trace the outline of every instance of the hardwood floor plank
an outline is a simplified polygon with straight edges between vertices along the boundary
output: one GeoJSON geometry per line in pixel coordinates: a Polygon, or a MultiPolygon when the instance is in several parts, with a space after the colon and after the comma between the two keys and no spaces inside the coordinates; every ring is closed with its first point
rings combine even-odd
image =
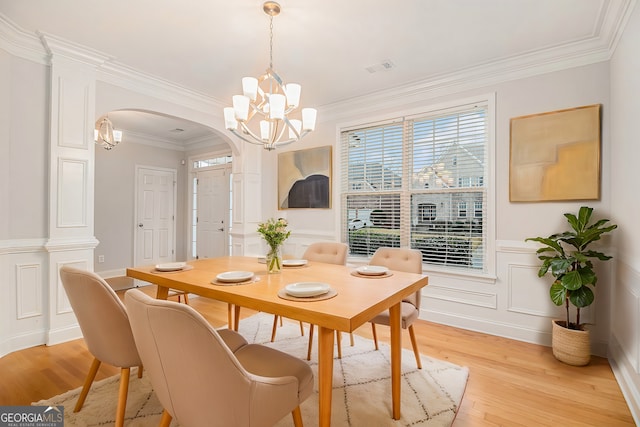
{"type": "MultiPolygon", "coordinates": [[[[628,407],[606,359],[594,357],[587,367],[574,367],[558,362],[553,356],[550,348],[436,324],[420,320],[413,324],[421,354],[469,367],[470,374],[465,393],[453,427],[541,426],[593,426],[622,427],[635,425],[628,407]]],[[[0,360],[0,405],[26,405],[81,386],[91,364],[92,358],[81,339],[53,346],[39,346],[9,354],[0,360]]],[[[215,327],[226,326],[228,304],[199,297],[190,297],[190,303],[215,327]]],[[[118,374],[119,370],[103,363],[98,372],[97,380],[118,374]]],[[[389,343],[389,329],[381,326],[377,330],[379,340],[389,343]]],[[[367,324],[355,332],[371,339],[371,327],[367,324]]],[[[411,349],[408,331],[402,331],[403,348],[411,349]]],[[[155,286],[140,288],[151,295],[155,295],[155,286]]],[[[254,311],[243,308],[242,317],[251,316],[254,311]]],[[[343,345],[348,345],[348,334],[343,334],[343,345]]]]}

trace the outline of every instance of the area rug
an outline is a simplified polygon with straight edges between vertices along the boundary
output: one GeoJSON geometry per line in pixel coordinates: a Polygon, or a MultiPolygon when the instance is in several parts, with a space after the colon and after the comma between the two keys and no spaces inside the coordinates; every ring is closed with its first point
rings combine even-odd
{"type": "MultiPolygon", "coordinates": [[[[402,349],[402,394],[401,419],[396,421],[391,418],[390,347],[380,342],[379,350],[375,350],[373,341],[354,335],[354,346],[350,346],[348,334],[342,334],[342,359],[335,358],[334,369],[332,410],[332,426],[366,427],[409,426],[446,427],[453,422],[465,389],[469,369],[422,355],[422,370],[417,370],[413,351],[402,349]]],[[[113,426],[118,390],[118,375],[98,382],[93,385],[82,410],[78,413],[72,413],[80,388],[33,404],[50,406],[63,405],[65,409],[65,426],[113,426]]],[[[298,323],[287,320],[278,328],[275,343],[270,343],[273,315],[260,313],[240,321],[239,332],[250,342],[263,343],[304,359],[307,353],[308,335],[301,336],[298,323]]],[[[128,398],[125,425],[129,427],[157,426],[162,412],[162,408],[153,391],[147,374],[140,379],[132,372],[128,398]]],[[[300,406],[305,427],[318,425],[318,398],[317,390],[300,406]]],[[[317,379],[317,342],[314,342],[314,350],[310,364],[317,379]]],[[[277,427],[288,427],[293,425],[291,416],[286,416],[278,423],[277,427]]]]}

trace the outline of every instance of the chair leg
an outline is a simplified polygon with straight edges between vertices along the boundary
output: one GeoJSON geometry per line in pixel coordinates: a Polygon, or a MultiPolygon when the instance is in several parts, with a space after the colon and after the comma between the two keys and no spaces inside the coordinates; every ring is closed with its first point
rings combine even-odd
{"type": "Polygon", "coordinates": [[[144,369],[143,365],[140,365],[138,368],[138,378],[142,378],[143,374],[143,369],[144,369]]]}
{"type": "Polygon", "coordinates": [[[188,293],[185,292],[184,296],[185,304],[189,305],[188,293]]]}
{"type": "Polygon", "coordinates": [[[301,334],[301,336],[304,336],[304,329],[302,321],[299,321],[300,330],[301,334]]]}
{"type": "Polygon", "coordinates": [[[312,346],[313,342],[314,324],[310,324],[309,335],[308,349],[307,360],[310,361],[311,357],[312,346]]]}
{"type": "Polygon", "coordinates": [[[342,353],[341,340],[342,338],[341,331],[336,331],[336,337],[338,353],[338,358],[341,359],[342,357],[342,353]]]}
{"type": "Polygon", "coordinates": [[[98,370],[102,362],[95,357],[86,378],[81,392],[73,412],[79,412],[82,408],[88,393],[93,382],[96,376],[98,370]]]}
{"type": "Polygon", "coordinates": [[[130,373],[130,368],[121,368],[120,384],[119,389],[118,400],[116,414],[115,427],[124,427],[124,420],[128,390],[130,373]]]}
{"type": "Polygon", "coordinates": [[[410,325],[408,328],[411,342],[416,360],[417,365],[418,369],[422,369],[420,354],[418,349],[414,331],[413,326],[414,325],[410,325]]]}
{"type": "Polygon", "coordinates": [[[378,344],[376,331],[375,324],[373,323],[371,323],[372,328],[373,338],[375,346],[375,349],[378,350],[378,344]]]}
{"type": "Polygon", "coordinates": [[[303,427],[303,425],[300,407],[298,405],[292,412],[293,421],[295,427],[303,427]]]}
{"type": "Polygon", "coordinates": [[[273,326],[272,329],[271,342],[274,342],[277,328],[278,320],[278,318],[281,316],[275,315],[274,316],[273,326]]]}
{"type": "Polygon", "coordinates": [[[165,410],[163,410],[162,416],[159,425],[159,427],[169,427],[170,424],[172,420],[172,416],[165,410]]]}

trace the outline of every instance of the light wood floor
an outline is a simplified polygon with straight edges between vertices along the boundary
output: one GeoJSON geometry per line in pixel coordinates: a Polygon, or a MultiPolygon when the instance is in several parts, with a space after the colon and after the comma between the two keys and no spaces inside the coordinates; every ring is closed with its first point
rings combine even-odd
{"type": "MultiPolygon", "coordinates": [[[[571,367],[555,360],[550,348],[468,331],[418,320],[414,327],[423,354],[470,368],[470,374],[465,394],[453,427],[470,426],[599,426],[635,426],[632,417],[606,359],[594,357],[587,367],[571,367]]],[[[0,405],[24,405],[59,394],[82,385],[92,359],[81,339],[49,347],[40,346],[13,353],[0,359],[0,405]]],[[[190,304],[198,310],[215,326],[226,326],[227,304],[191,296],[190,304]]],[[[98,374],[98,380],[116,374],[119,370],[103,364],[98,374]]],[[[377,327],[380,338],[388,342],[388,328],[377,327]]],[[[365,325],[356,332],[370,338],[371,327],[365,325]]],[[[410,347],[407,333],[403,331],[403,345],[410,347]]],[[[254,313],[246,308],[242,312],[243,318],[254,313]]],[[[147,286],[145,290],[154,295],[154,286],[147,286]]]]}

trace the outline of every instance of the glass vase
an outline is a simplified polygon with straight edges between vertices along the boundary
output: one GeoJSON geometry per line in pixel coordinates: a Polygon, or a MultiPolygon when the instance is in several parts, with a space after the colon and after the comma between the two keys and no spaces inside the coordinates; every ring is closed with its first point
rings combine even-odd
{"type": "Polygon", "coordinates": [[[282,252],[279,246],[275,248],[271,248],[267,254],[266,259],[267,270],[269,274],[276,274],[281,272],[282,266],[282,252]]]}

